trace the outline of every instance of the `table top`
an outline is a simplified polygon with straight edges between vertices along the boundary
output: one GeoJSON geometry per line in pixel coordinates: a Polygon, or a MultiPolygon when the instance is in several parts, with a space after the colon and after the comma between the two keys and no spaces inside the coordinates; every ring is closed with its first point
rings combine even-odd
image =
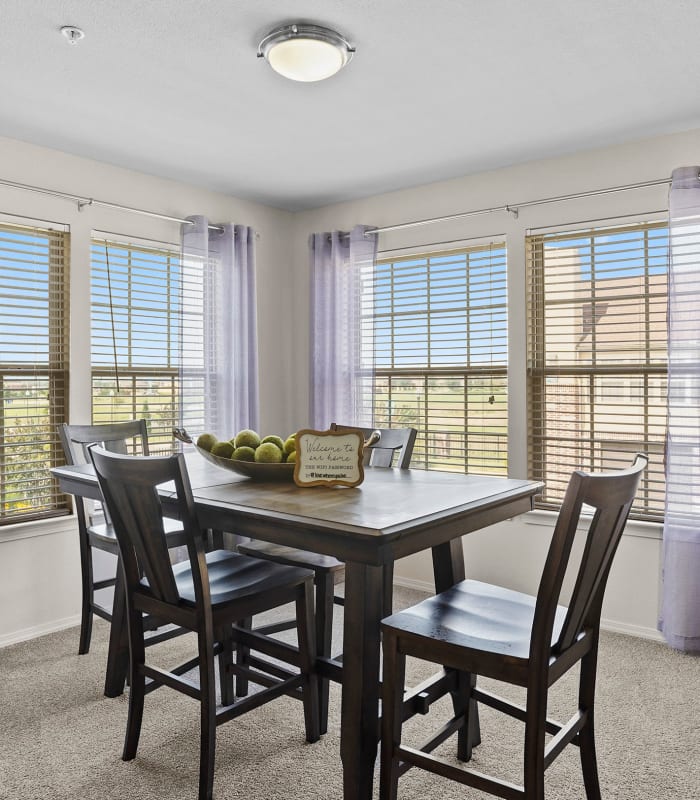
{"type": "MultiPolygon", "coordinates": [[[[404,550],[415,552],[414,545],[407,548],[398,544],[403,537],[425,531],[443,530],[446,539],[454,535],[453,525],[462,525],[465,533],[504,519],[504,509],[513,508],[513,515],[530,510],[533,496],[543,488],[538,482],[500,477],[434,471],[367,468],[364,483],[356,487],[299,487],[292,482],[262,483],[225,471],[192,452],[185,454],[195,501],[204,525],[301,547],[338,556],[339,540],[353,541],[353,549],[392,548],[391,558],[400,557],[404,550]],[[303,528],[306,542],[300,543],[295,533],[303,528]]],[[[91,465],[57,467],[52,470],[64,490],[88,494],[97,484],[91,465]]],[[[161,493],[167,506],[168,486],[164,485],[161,493]]]]}
{"type": "Polygon", "coordinates": [[[508,497],[531,495],[533,484],[528,481],[420,470],[368,469],[364,482],[356,487],[298,487],[292,483],[258,483],[245,479],[192,487],[197,499],[262,513],[271,513],[278,517],[293,518],[315,525],[324,525],[360,536],[390,536],[400,531],[403,527],[458,513],[493,502],[498,503],[508,497]]]}

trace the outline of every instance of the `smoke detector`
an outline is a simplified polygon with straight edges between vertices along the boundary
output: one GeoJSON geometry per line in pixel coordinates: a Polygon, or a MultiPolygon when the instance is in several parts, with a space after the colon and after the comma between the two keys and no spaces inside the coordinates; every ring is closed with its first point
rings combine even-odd
{"type": "Polygon", "coordinates": [[[76,44],[86,36],[83,30],[75,26],[63,26],[60,30],[61,33],[72,46],[76,44]]]}

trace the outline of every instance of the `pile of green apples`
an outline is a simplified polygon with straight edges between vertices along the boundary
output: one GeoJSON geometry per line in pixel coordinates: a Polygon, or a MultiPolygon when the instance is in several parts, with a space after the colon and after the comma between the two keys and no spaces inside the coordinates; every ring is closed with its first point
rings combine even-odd
{"type": "Polygon", "coordinates": [[[231,440],[218,440],[213,433],[203,433],[197,438],[196,446],[216,456],[233,460],[263,463],[293,463],[296,459],[296,434],[291,434],[285,441],[279,435],[268,435],[262,438],[254,430],[246,429],[239,431],[231,440]]]}

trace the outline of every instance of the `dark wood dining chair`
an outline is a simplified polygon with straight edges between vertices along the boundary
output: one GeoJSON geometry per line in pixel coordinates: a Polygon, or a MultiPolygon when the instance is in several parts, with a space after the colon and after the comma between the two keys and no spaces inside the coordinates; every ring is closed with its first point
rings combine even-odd
{"type": "Polygon", "coordinates": [[[101,490],[118,539],[125,582],[130,658],[129,706],[123,760],[136,758],[146,693],[166,685],[200,702],[200,746],[199,799],[210,800],[213,790],[216,727],[285,694],[303,700],[306,740],[313,743],[319,739],[318,699],[313,616],[313,572],[303,569],[273,564],[225,550],[205,551],[183,454],[155,457],[117,455],[95,445],[90,451],[101,490]],[[197,657],[168,671],[146,664],[143,616],[151,615],[197,634],[197,657]],[[236,627],[234,622],[289,603],[295,603],[298,647],[236,627]],[[161,499],[156,488],[171,481],[175,494],[169,504],[182,523],[189,559],[174,565],[169,560],[161,499]],[[233,674],[241,673],[264,689],[237,701],[233,693],[233,674]],[[243,668],[233,662],[233,645],[242,641],[254,656],[243,668]],[[217,707],[214,657],[218,655],[222,705],[217,707]],[[199,674],[199,684],[182,675],[196,668],[199,674]]]}
{"type": "MultiPolygon", "coordinates": [[[[315,578],[316,635],[319,655],[330,659],[332,652],[333,604],[344,605],[343,597],[335,594],[334,586],[344,580],[344,564],[333,557],[257,540],[238,544],[238,551],[244,554],[292,566],[299,566],[313,570],[315,578]]],[[[379,429],[348,426],[332,423],[331,430],[340,431],[361,431],[367,441],[376,430],[380,435],[379,440],[364,451],[364,462],[367,466],[376,467],[409,469],[417,432],[414,428],[379,429]]],[[[384,614],[390,614],[392,607],[393,563],[384,566],[384,614]]],[[[327,729],[329,688],[328,679],[322,677],[320,684],[321,732],[325,733],[327,729]]],[[[293,628],[293,621],[286,620],[255,629],[262,632],[271,633],[293,628]]],[[[247,688],[243,681],[237,690],[244,695],[247,688]]],[[[245,658],[245,653],[240,653],[241,658],[245,658]]]]}
{"type": "Polygon", "coordinates": [[[601,610],[607,578],[647,457],[639,454],[631,468],[609,473],[573,472],[555,527],[536,597],[470,579],[382,621],[384,664],[380,800],[396,800],[399,777],[414,766],[507,800],[544,800],[544,772],[568,743],[579,746],[587,800],[600,800],[594,737],[594,709],[597,656],[601,610]],[[472,747],[480,743],[477,710],[478,701],[525,723],[523,786],[515,784],[430,755],[436,746],[457,732],[457,758],[469,762],[472,747]],[[401,744],[402,723],[417,713],[427,714],[432,702],[451,692],[456,715],[421,749],[401,744]],[[548,688],[580,662],[578,710],[565,725],[547,717],[548,688]],[[405,662],[408,655],[445,666],[445,672],[434,682],[404,694],[405,662]],[[478,675],[527,689],[524,708],[475,685],[478,675]],[[562,584],[568,566],[574,569],[575,584],[567,606],[559,604],[562,584]],[[582,555],[569,564],[578,526],[587,525],[582,555]]]}
{"type": "MultiPolygon", "coordinates": [[[[95,513],[95,502],[81,497],[75,497],[76,512],[78,523],[81,569],[81,582],[82,592],[79,654],[89,653],[92,630],[93,615],[98,616],[111,623],[113,615],[111,605],[107,607],[96,600],[95,592],[116,585],[116,572],[108,578],[94,581],[93,549],[104,551],[118,558],[118,544],[111,521],[101,508],[95,513]]],[[[125,422],[90,425],[71,425],[64,422],[57,427],[67,465],[90,463],[88,448],[97,442],[112,453],[149,455],[149,449],[146,420],[131,420],[125,422]]],[[[176,520],[168,520],[166,526],[169,547],[181,546],[184,542],[181,525],[176,520]]]]}

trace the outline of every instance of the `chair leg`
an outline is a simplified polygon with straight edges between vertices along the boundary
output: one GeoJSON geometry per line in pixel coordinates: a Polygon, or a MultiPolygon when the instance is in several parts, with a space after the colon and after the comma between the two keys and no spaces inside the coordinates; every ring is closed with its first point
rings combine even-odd
{"type": "Polygon", "coordinates": [[[393,585],[394,563],[390,562],[383,566],[383,616],[390,616],[393,612],[393,585]]]}
{"type": "MultiPolygon", "coordinates": [[[[332,654],[332,643],[334,582],[332,573],[318,571],[315,576],[315,598],[316,642],[318,656],[330,658],[332,654]]],[[[329,680],[325,678],[318,678],[319,694],[320,734],[326,734],[328,725],[329,691],[329,680]]]]}
{"type": "Polygon", "coordinates": [[[587,800],[601,800],[601,797],[596,757],[594,717],[595,693],[597,653],[595,649],[582,659],[580,669],[579,702],[579,708],[587,711],[588,716],[586,724],[579,734],[580,754],[583,777],[587,800]]]}
{"type": "MultiPolygon", "coordinates": [[[[247,678],[237,676],[235,682],[235,692],[236,696],[241,697],[247,696],[249,689],[249,682],[247,678]]],[[[247,665],[250,648],[241,644],[236,644],[236,663],[239,665],[247,665]]],[[[252,628],[252,617],[248,617],[242,620],[237,621],[236,625],[241,628],[250,631],[252,628]]]]}
{"type": "Polygon", "coordinates": [[[233,676],[230,667],[233,662],[233,654],[232,633],[230,627],[226,627],[220,631],[217,637],[222,649],[218,659],[219,665],[219,679],[221,699],[221,704],[224,706],[232,705],[235,701],[235,697],[233,681],[233,676]]]}
{"type": "Polygon", "coordinates": [[[396,634],[384,631],[383,644],[382,711],[382,723],[380,769],[380,800],[397,800],[400,762],[398,752],[401,743],[402,721],[402,707],[405,679],[405,655],[398,652],[398,642],[396,634]]]}
{"type": "Polygon", "coordinates": [[[207,631],[205,626],[205,630],[199,632],[198,640],[200,683],[200,761],[199,784],[199,800],[212,800],[214,775],[216,732],[216,699],[214,661],[213,648],[214,644],[211,628],[207,631]]]}
{"type": "Polygon", "coordinates": [[[544,800],[544,770],[545,727],[547,706],[547,687],[538,683],[528,688],[526,707],[524,756],[524,795],[527,800],[544,800]]]}
{"type": "Polygon", "coordinates": [[[81,575],[82,585],[81,622],[79,644],[79,655],[87,654],[90,648],[93,617],[94,592],[93,587],[93,571],[91,547],[85,536],[81,535],[80,542],[81,575]]]}
{"type": "Polygon", "coordinates": [[[306,738],[309,743],[314,743],[320,739],[319,697],[318,677],[315,664],[317,649],[315,638],[313,609],[314,605],[313,587],[309,581],[300,588],[296,603],[297,627],[298,644],[300,656],[300,668],[305,677],[303,688],[303,702],[306,738]]]}
{"type": "Polygon", "coordinates": [[[224,544],[224,533],[222,530],[214,529],[210,529],[208,533],[208,549],[213,550],[225,549],[224,544]]]}
{"type": "Polygon", "coordinates": [[[476,702],[472,697],[472,690],[476,685],[477,675],[465,672],[456,672],[455,676],[456,682],[456,689],[450,693],[452,701],[455,717],[464,716],[464,724],[457,733],[457,758],[466,763],[471,760],[473,747],[478,746],[481,742],[478,706],[476,702]]]}
{"type": "Polygon", "coordinates": [[[130,683],[127,725],[122,759],[126,761],[131,760],[136,756],[138,746],[143,715],[145,692],[145,677],[143,669],[145,662],[145,654],[143,620],[140,612],[129,611],[129,627],[130,637],[130,663],[129,667],[130,683]]]}
{"type": "Polygon", "coordinates": [[[123,693],[125,682],[128,678],[129,652],[127,616],[123,568],[120,561],[117,566],[117,574],[114,592],[113,608],[108,650],[104,694],[108,697],[117,697],[123,693]]]}

